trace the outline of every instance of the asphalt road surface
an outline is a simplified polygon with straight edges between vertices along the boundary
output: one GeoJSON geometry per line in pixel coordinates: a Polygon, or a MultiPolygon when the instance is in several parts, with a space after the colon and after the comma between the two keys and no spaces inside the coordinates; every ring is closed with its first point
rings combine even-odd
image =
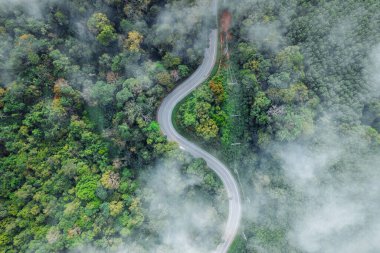
{"type": "Polygon", "coordinates": [[[241,218],[241,200],[238,185],[234,177],[228,168],[220,161],[206,151],[186,139],[177,132],[174,127],[172,121],[172,116],[175,106],[197,87],[207,80],[216,62],[218,41],[218,34],[217,30],[213,30],[210,35],[210,43],[209,48],[205,50],[205,55],[202,63],[194,73],[167,96],[163,101],[159,109],[157,118],[160,125],[161,130],[167,137],[171,141],[177,142],[179,144],[180,148],[188,152],[197,158],[202,158],[206,161],[209,168],[210,168],[216,173],[223,183],[229,199],[229,211],[228,218],[223,236],[222,241],[214,252],[217,253],[226,253],[231,245],[238,231],[241,218]]]}

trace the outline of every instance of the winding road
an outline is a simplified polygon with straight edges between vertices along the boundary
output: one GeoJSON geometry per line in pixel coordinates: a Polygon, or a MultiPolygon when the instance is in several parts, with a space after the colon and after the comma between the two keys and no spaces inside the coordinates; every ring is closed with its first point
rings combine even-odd
{"type": "Polygon", "coordinates": [[[210,35],[210,43],[209,48],[205,50],[204,58],[202,63],[192,75],[169,94],[163,101],[159,109],[157,118],[160,125],[161,130],[167,137],[170,140],[178,143],[180,148],[188,152],[197,158],[203,158],[207,163],[208,167],[214,171],[222,181],[228,195],[229,203],[229,211],[228,218],[223,236],[222,241],[214,252],[217,253],[226,253],[231,245],[238,231],[240,223],[242,210],[240,194],[237,182],[228,168],[220,161],[209,153],[193,143],[189,141],[179,134],[175,129],[172,122],[172,116],[175,106],[197,87],[207,80],[211,73],[216,62],[217,57],[218,37],[218,30],[213,30],[210,35]]]}

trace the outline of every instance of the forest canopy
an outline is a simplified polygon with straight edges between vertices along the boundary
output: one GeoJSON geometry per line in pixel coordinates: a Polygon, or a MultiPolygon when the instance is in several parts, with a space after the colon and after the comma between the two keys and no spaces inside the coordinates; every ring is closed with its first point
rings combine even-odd
{"type": "MultiPolygon", "coordinates": [[[[184,80],[200,65],[211,28],[215,28],[215,18],[210,12],[210,1],[198,0],[41,0],[0,1],[0,252],[119,252],[190,252],[203,253],[213,251],[220,240],[229,200],[220,181],[202,159],[193,159],[162,135],[156,116],[161,101],[178,84],[184,80]]],[[[236,1],[219,1],[220,18],[218,63],[209,79],[178,105],[174,119],[179,132],[223,161],[237,179],[244,204],[242,227],[229,253],[326,252],[379,252],[380,221],[379,217],[380,143],[380,2],[348,0],[315,1],[299,0],[240,0],[236,1]]]]}
{"type": "MultiPolygon", "coordinates": [[[[200,9],[201,5],[190,1],[100,1],[25,1],[0,1],[0,232],[0,252],[65,252],[86,246],[105,251],[115,250],[128,241],[137,242],[143,231],[154,230],[146,235],[153,241],[160,241],[162,227],[150,228],[149,198],[141,192],[148,186],[142,182],[140,174],[154,168],[159,159],[171,157],[182,170],[179,183],[184,183],[186,176],[196,178],[199,185],[197,189],[184,188],[184,193],[193,192],[192,196],[205,195],[213,209],[213,199],[222,193],[216,190],[220,188],[219,182],[212,173],[205,172],[206,166],[178,153],[176,146],[165,139],[155,121],[155,112],[162,98],[174,87],[175,83],[187,77],[200,62],[207,39],[210,22],[202,15],[194,16],[191,25],[178,21],[179,16],[169,21],[166,16],[180,8],[190,13],[200,9]]],[[[163,221],[172,217],[160,217],[163,221]]]]}

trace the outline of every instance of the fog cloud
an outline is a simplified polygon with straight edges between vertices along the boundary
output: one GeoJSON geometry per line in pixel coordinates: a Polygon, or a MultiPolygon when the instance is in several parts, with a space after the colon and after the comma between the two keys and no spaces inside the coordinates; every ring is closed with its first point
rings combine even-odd
{"type": "Polygon", "coordinates": [[[0,8],[4,11],[14,11],[15,8],[19,8],[23,10],[26,13],[34,18],[35,18],[39,19],[44,17],[44,13],[43,9],[47,3],[51,3],[57,1],[55,0],[0,0],[0,8]]]}
{"type": "Polygon", "coordinates": [[[168,43],[172,48],[173,53],[183,56],[194,57],[201,57],[205,48],[207,46],[210,27],[215,26],[215,18],[210,12],[211,0],[199,0],[197,1],[192,1],[190,4],[189,1],[176,1],[166,5],[166,8],[158,15],[156,24],[155,25],[155,36],[154,40],[159,43],[168,43]]]}
{"type": "Polygon", "coordinates": [[[173,161],[165,161],[157,166],[154,171],[141,174],[142,181],[147,179],[142,193],[148,206],[146,216],[150,224],[158,230],[156,232],[163,243],[150,248],[151,252],[155,250],[165,252],[175,252],[198,253],[209,252],[215,248],[223,230],[223,222],[219,214],[219,208],[226,204],[219,195],[219,204],[215,208],[207,197],[201,195],[202,193],[195,190],[202,183],[202,179],[195,175],[184,177],[180,170],[181,165],[173,161]]]}
{"type": "Polygon", "coordinates": [[[281,27],[280,23],[277,20],[276,22],[266,23],[258,23],[253,25],[248,32],[248,36],[251,42],[255,43],[259,49],[269,49],[275,52],[279,50],[280,46],[284,45],[284,40],[283,35],[285,31],[281,27]]]}
{"type": "Polygon", "coordinates": [[[260,49],[272,49],[272,54],[292,43],[286,39],[289,33],[303,33],[299,37],[301,50],[305,58],[306,67],[308,72],[304,81],[310,90],[316,91],[324,100],[315,120],[315,130],[313,134],[290,143],[282,143],[274,141],[258,157],[257,168],[251,167],[244,168],[247,178],[244,189],[246,197],[244,218],[252,222],[245,230],[248,235],[247,248],[253,252],[283,252],[284,247],[292,249],[296,252],[319,253],[351,253],[358,252],[369,253],[380,252],[380,219],[378,214],[380,194],[380,153],[378,141],[370,133],[374,130],[361,124],[360,120],[365,103],[378,100],[380,93],[380,47],[376,35],[377,31],[372,25],[378,17],[362,6],[362,2],[336,3],[333,15],[331,6],[322,4],[309,8],[313,15],[309,15],[307,20],[294,16],[293,0],[286,9],[279,3],[276,9],[272,7],[272,1],[242,1],[248,5],[230,7],[237,12],[235,17],[244,17],[245,21],[240,30],[242,37],[260,49]],[[272,10],[279,11],[279,21],[265,20],[264,15],[272,10]],[[344,17],[337,19],[334,14],[345,9],[344,17]],[[310,22],[312,29],[300,22],[310,22]],[[346,118],[350,124],[341,124],[346,118]],[[368,25],[362,19],[371,20],[368,25]],[[293,24],[287,22],[292,16],[293,24]],[[290,30],[294,27],[301,30],[290,30]]]}
{"type": "MultiPolygon", "coordinates": [[[[203,180],[199,175],[183,172],[184,164],[174,159],[166,159],[161,161],[154,167],[142,172],[139,178],[141,185],[139,192],[139,196],[143,202],[145,222],[142,229],[131,234],[131,236],[117,248],[108,250],[107,252],[120,253],[175,253],[179,252],[190,253],[206,253],[210,252],[216,248],[222,235],[225,219],[222,214],[225,210],[227,206],[225,194],[222,190],[218,193],[215,199],[201,187],[203,180]],[[143,230],[149,230],[143,234],[143,230]]],[[[104,252],[91,247],[80,247],[70,253],[76,253],[93,252],[100,253],[104,252]]]]}
{"type": "Polygon", "coordinates": [[[347,135],[347,139],[331,143],[326,142],[329,136],[327,132],[319,138],[323,144],[310,153],[307,149],[311,146],[315,147],[315,142],[297,148],[285,147],[284,157],[285,163],[284,169],[286,173],[292,172],[295,168],[304,168],[307,172],[309,167],[317,171],[306,184],[303,177],[287,177],[287,181],[291,185],[299,186],[295,188],[304,198],[298,205],[287,207],[296,213],[289,235],[290,242],[299,247],[306,252],[378,252],[380,248],[380,243],[374,233],[374,228],[380,226],[380,220],[376,213],[380,206],[376,199],[380,198],[379,184],[380,174],[378,168],[380,152],[376,151],[370,153],[371,144],[362,139],[362,136],[347,135]],[[299,156],[298,160],[286,158],[299,156]],[[315,159],[311,158],[314,153],[315,159]],[[340,154],[337,150],[341,150],[340,154]]]}

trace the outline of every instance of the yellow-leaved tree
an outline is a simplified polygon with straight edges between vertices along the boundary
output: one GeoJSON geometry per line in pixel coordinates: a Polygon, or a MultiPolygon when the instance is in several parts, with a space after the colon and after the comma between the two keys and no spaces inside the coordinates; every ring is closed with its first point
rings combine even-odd
{"type": "Polygon", "coordinates": [[[140,49],[140,44],[141,44],[143,40],[143,36],[137,31],[130,31],[128,34],[128,38],[124,40],[124,48],[132,52],[139,52],[141,48],[140,49]]]}

